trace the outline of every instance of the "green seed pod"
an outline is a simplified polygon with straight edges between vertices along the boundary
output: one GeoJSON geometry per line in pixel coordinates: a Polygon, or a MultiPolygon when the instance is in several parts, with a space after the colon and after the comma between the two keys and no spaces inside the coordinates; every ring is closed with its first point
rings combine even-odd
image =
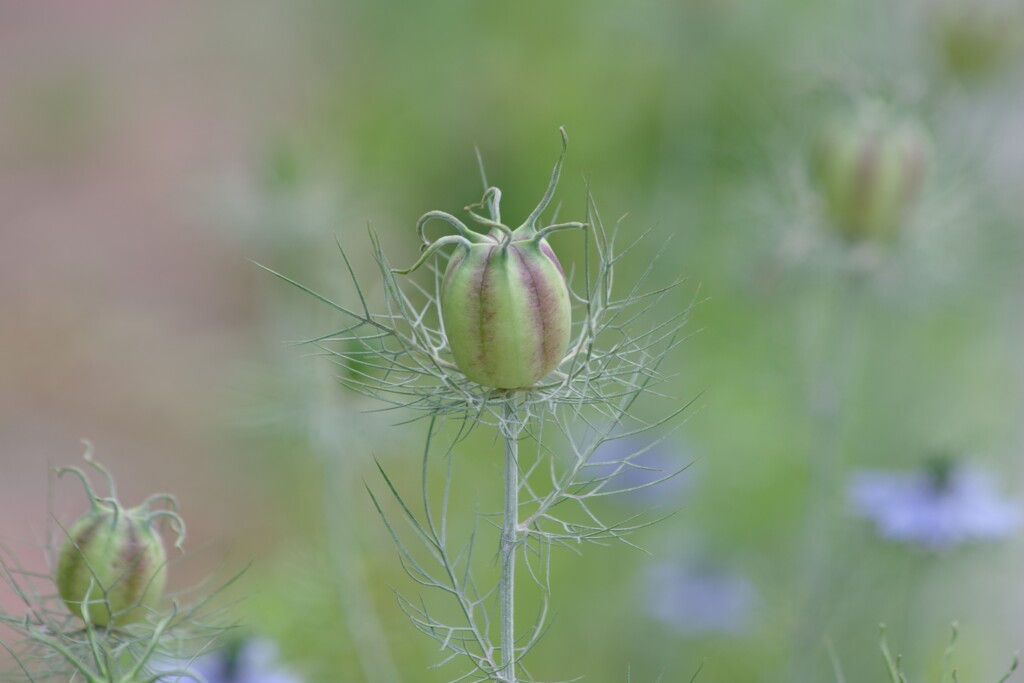
{"type": "Polygon", "coordinates": [[[981,3],[974,0],[947,0],[936,5],[932,18],[934,39],[940,57],[948,73],[955,78],[965,81],[982,78],[1014,64],[1014,59],[1024,42],[1024,15],[1015,3],[996,0],[981,3]]]}
{"type": "Polygon", "coordinates": [[[457,365],[468,378],[484,386],[511,389],[531,386],[554,370],[562,359],[569,341],[571,318],[570,298],[564,278],[555,260],[545,253],[538,239],[509,241],[506,245],[496,241],[462,247],[452,256],[445,274],[440,295],[442,315],[451,350],[457,365]]]}
{"type": "Polygon", "coordinates": [[[855,120],[836,122],[827,128],[819,141],[815,169],[829,221],[844,237],[853,242],[875,240],[885,242],[894,240],[918,196],[930,153],[930,145],[926,134],[913,120],[894,121],[876,109],[864,110],[855,120]]]}
{"type": "Polygon", "coordinates": [[[149,522],[134,511],[100,507],[87,513],[70,528],[59,558],[57,574],[57,586],[61,597],[71,612],[97,626],[121,625],[138,621],[160,602],[166,580],[166,554],[161,540],[149,522]]]}
{"type": "Polygon", "coordinates": [[[58,559],[55,581],[60,596],[70,611],[90,624],[98,627],[121,626],[139,621],[156,608],[162,597],[166,581],[167,555],[154,523],[160,517],[168,517],[178,532],[177,547],[181,547],[184,537],[184,524],[177,514],[175,499],[163,494],[155,495],[136,508],[126,509],[116,500],[113,481],[107,471],[93,461],[87,452],[86,461],[108,479],[111,496],[97,499],[85,474],[76,467],[60,468],[58,474],[70,472],[81,478],[92,508],[69,528],[58,559]],[[176,510],[151,510],[150,505],[161,500],[170,502],[176,510]]]}
{"type": "Polygon", "coordinates": [[[571,331],[571,301],[563,270],[545,237],[559,230],[585,227],[583,223],[569,222],[538,229],[536,224],[555,192],[568,138],[562,129],[563,147],[546,192],[540,203],[521,226],[513,230],[500,223],[500,191],[489,187],[481,203],[466,208],[474,219],[492,230],[485,235],[470,231],[461,221],[444,212],[430,212],[421,218],[417,226],[422,238],[424,225],[432,219],[445,220],[459,232],[426,244],[426,250],[414,267],[396,272],[407,273],[417,268],[440,247],[450,244],[458,245],[449,260],[439,295],[446,336],[456,366],[472,381],[485,387],[515,389],[531,387],[557,368],[565,354],[571,331]],[[490,219],[476,214],[472,209],[486,206],[490,211],[490,219]]]}

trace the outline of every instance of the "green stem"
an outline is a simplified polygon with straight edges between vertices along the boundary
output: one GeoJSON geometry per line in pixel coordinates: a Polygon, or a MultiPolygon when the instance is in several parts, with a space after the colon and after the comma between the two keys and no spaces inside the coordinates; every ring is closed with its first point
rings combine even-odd
{"type": "Polygon", "coordinates": [[[320,400],[318,404],[310,406],[309,440],[321,467],[323,488],[321,499],[328,540],[328,557],[336,573],[336,581],[342,588],[338,593],[340,613],[345,617],[350,635],[355,645],[356,659],[367,681],[378,683],[401,683],[402,679],[386,642],[369,586],[357,527],[346,522],[359,516],[351,492],[338,488],[358,479],[351,470],[355,461],[348,454],[366,449],[361,431],[339,428],[338,417],[345,409],[336,395],[333,378],[322,370],[315,377],[320,400]]]}
{"type": "Polygon", "coordinates": [[[500,639],[502,662],[499,674],[502,683],[516,683],[516,666],[514,624],[515,555],[518,538],[518,495],[519,489],[518,448],[519,423],[513,395],[510,396],[504,407],[503,434],[505,439],[504,460],[505,467],[504,476],[505,487],[503,525],[500,548],[501,566],[500,586],[501,620],[500,639]]]}
{"type": "Polygon", "coordinates": [[[836,580],[826,569],[830,559],[835,557],[836,549],[830,542],[835,530],[837,496],[841,495],[842,451],[842,431],[855,367],[860,351],[861,328],[865,321],[865,283],[861,274],[840,273],[829,312],[834,318],[818,345],[827,361],[811,371],[810,408],[814,432],[809,463],[809,478],[804,527],[802,533],[798,584],[802,597],[793,634],[790,669],[783,680],[799,680],[809,674],[802,668],[809,664],[801,654],[817,644],[828,615],[828,602],[825,598],[836,585],[836,580]]]}
{"type": "Polygon", "coordinates": [[[812,389],[811,415],[814,427],[813,451],[810,455],[807,524],[804,531],[801,585],[820,587],[824,566],[831,554],[828,544],[834,530],[831,525],[835,520],[835,499],[841,491],[842,434],[850,392],[860,350],[859,345],[865,318],[864,282],[859,274],[843,273],[837,284],[836,299],[830,307],[830,314],[834,316],[832,338],[825,338],[822,344],[827,362],[814,373],[816,385],[812,389]]]}

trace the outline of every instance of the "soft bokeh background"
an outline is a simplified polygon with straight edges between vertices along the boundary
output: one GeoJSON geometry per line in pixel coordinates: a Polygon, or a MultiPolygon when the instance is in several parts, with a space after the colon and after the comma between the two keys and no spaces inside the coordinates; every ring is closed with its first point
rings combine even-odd
{"type": "MultiPolygon", "coordinates": [[[[363,489],[377,455],[403,485],[415,487],[424,425],[392,427],[395,416],[360,414],[369,406],[333,386],[328,366],[283,343],[337,327],[327,310],[252,266],[251,258],[343,298],[351,296],[333,238],[347,247],[364,282],[374,281],[365,226],[373,223],[394,263],[414,258],[414,220],[430,208],[456,211],[481,193],[473,146],[478,145],[510,218],[525,215],[542,193],[564,123],[572,139],[560,197],[563,217],[580,217],[586,176],[606,218],[626,214],[626,232],[653,229],[630,268],[635,272],[658,253],[657,282],[687,275],[677,306],[699,299],[689,338],[672,359],[679,401],[700,397],[663,457],[690,468],[667,494],[618,502],[625,516],[652,504],[676,515],[638,537],[650,556],[619,546],[556,556],[555,624],[528,663],[541,679],[684,681],[706,660],[699,681],[833,681],[830,647],[850,681],[883,680],[876,630],[886,621],[893,648],[905,653],[911,680],[933,680],[954,619],[963,633],[955,656],[963,680],[996,681],[1024,640],[1021,534],[939,549],[888,542],[849,512],[844,483],[861,469],[914,470],[938,454],[986,471],[998,481],[991,495],[1022,502],[1024,430],[1024,88],[1019,7],[988,2],[676,0],[434,3],[231,0],[220,2],[0,1],[0,534],[29,565],[41,566],[40,538],[52,514],[66,522],[82,510],[84,498],[71,482],[48,485],[47,466],[76,462],[85,436],[119,478],[128,503],[159,489],[178,494],[195,554],[174,571],[176,585],[254,563],[238,587],[237,615],[249,629],[277,640],[283,659],[308,681],[445,681],[448,671],[424,671],[437,655],[398,610],[391,589],[413,590],[363,489]],[[925,191],[899,244],[882,250],[857,286],[849,286],[849,255],[823,223],[806,170],[817,130],[863,98],[880,98],[929,127],[935,145],[925,191]],[[945,31],[990,10],[998,18],[953,45],[945,31]],[[946,16],[946,5],[984,5],[946,16]]],[[[462,503],[494,508],[500,472],[497,447],[482,437],[460,456],[462,503]]],[[[555,242],[571,261],[574,236],[555,242]]],[[[0,591],[0,607],[17,610],[13,597],[0,591]]]]}

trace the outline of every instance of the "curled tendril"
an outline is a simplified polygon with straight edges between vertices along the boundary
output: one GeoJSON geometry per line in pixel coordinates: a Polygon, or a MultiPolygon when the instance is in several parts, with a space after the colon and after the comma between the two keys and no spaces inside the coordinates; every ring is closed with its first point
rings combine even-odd
{"type": "Polygon", "coordinates": [[[500,208],[501,192],[497,187],[493,187],[484,192],[484,200],[488,201],[488,206],[493,220],[499,223],[501,222],[500,208]]]}
{"type": "Polygon", "coordinates": [[[173,495],[165,493],[157,493],[150,496],[138,506],[127,511],[117,498],[114,478],[107,469],[94,460],[92,443],[83,439],[86,450],[83,456],[89,466],[101,473],[108,485],[109,496],[98,496],[87,474],[80,467],[68,466],[53,469],[59,479],[66,474],[71,474],[79,479],[89,500],[90,506],[94,511],[105,505],[114,515],[112,522],[115,526],[123,512],[141,519],[148,524],[152,524],[158,518],[165,517],[169,519],[173,531],[178,535],[174,547],[183,552],[183,545],[186,535],[186,525],[179,513],[179,503],[173,495]],[[155,504],[165,502],[170,509],[152,509],[155,504]]]}
{"type": "Polygon", "coordinates": [[[186,537],[186,525],[179,513],[179,504],[177,498],[170,494],[158,493],[150,496],[134,510],[143,515],[146,523],[151,524],[160,517],[169,518],[173,531],[178,535],[174,547],[184,553],[183,544],[186,537]],[[170,507],[166,509],[151,510],[154,505],[161,502],[166,504],[170,507]]]}
{"type": "Polygon", "coordinates": [[[460,236],[471,242],[481,242],[483,237],[469,229],[464,223],[454,216],[444,211],[430,211],[423,215],[417,222],[416,228],[425,249],[430,247],[431,241],[427,239],[424,232],[426,224],[432,220],[441,220],[448,223],[453,226],[460,236]]]}
{"type": "Polygon", "coordinates": [[[54,472],[59,479],[65,474],[71,474],[79,478],[82,484],[89,501],[91,507],[95,509],[99,507],[99,501],[96,496],[91,484],[84,472],[79,468],[71,466],[54,468],[54,472]]]}
{"type": "Polygon", "coordinates": [[[87,463],[104,477],[108,485],[108,496],[114,500],[116,497],[116,485],[113,477],[108,470],[94,460],[93,453],[93,447],[90,441],[83,439],[82,442],[86,449],[83,457],[87,463]]]}
{"type": "Polygon", "coordinates": [[[69,473],[77,477],[82,483],[91,507],[95,509],[102,503],[116,502],[116,486],[113,478],[109,471],[94,460],[94,450],[91,442],[83,438],[82,443],[85,448],[83,458],[89,466],[99,472],[105,479],[108,486],[108,497],[98,497],[92,484],[83,470],[73,466],[53,468],[58,478],[69,473]]]}
{"type": "Polygon", "coordinates": [[[539,203],[531,213],[523,224],[517,231],[523,230],[529,234],[533,232],[536,228],[536,224],[542,214],[546,209],[554,195],[559,180],[564,159],[567,151],[568,136],[564,126],[559,128],[561,136],[562,144],[561,151],[552,172],[546,191],[539,203]]]}
{"type": "Polygon", "coordinates": [[[506,245],[512,240],[512,230],[501,222],[500,213],[501,190],[495,187],[488,187],[485,192],[480,202],[466,206],[465,211],[479,224],[497,231],[502,237],[502,246],[506,245]],[[492,217],[488,218],[475,212],[476,208],[486,208],[492,217]]]}
{"type": "Polygon", "coordinates": [[[555,224],[547,227],[537,232],[537,233],[533,239],[538,242],[553,233],[564,230],[575,229],[585,229],[588,227],[588,223],[577,222],[565,222],[567,223],[555,224]]]}
{"type": "Polygon", "coordinates": [[[117,527],[122,511],[122,507],[116,499],[107,498],[99,499],[99,501],[108,505],[113,514],[111,522],[111,528],[117,527]]]}
{"type": "Polygon", "coordinates": [[[480,201],[476,203],[466,206],[465,209],[474,220],[482,225],[494,228],[509,230],[510,229],[501,222],[500,211],[501,190],[496,187],[487,187],[480,201]],[[473,210],[478,208],[482,208],[487,210],[490,214],[490,218],[480,215],[473,210]]]}
{"type": "Polygon", "coordinates": [[[423,252],[419,259],[413,265],[406,269],[392,269],[392,272],[403,275],[411,273],[417,269],[434,253],[439,249],[449,244],[457,243],[468,248],[473,244],[461,235],[449,235],[440,238],[429,245],[423,252]]]}
{"type": "Polygon", "coordinates": [[[154,494],[147,498],[139,507],[148,512],[152,506],[159,502],[166,502],[174,512],[179,512],[179,504],[176,497],[170,494],[162,493],[154,494]]]}
{"type": "Polygon", "coordinates": [[[492,240],[497,241],[495,233],[500,235],[500,245],[504,247],[514,240],[531,240],[538,241],[555,232],[568,229],[582,229],[587,227],[585,223],[571,222],[550,225],[538,231],[536,225],[542,213],[547,209],[556,191],[568,145],[568,136],[564,127],[560,127],[561,141],[561,151],[553,169],[548,185],[540,201],[522,224],[514,230],[502,223],[500,210],[501,192],[499,188],[488,185],[479,148],[476,152],[485,191],[480,201],[463,208],[477,224],[492,230],[492,235],[485,236],[472,230],[463,222],[447,212],[435,210],[426,213],[417,220],[416,229],[423,246],[420,258],[409,269],[392,269],[392,273],[407,274],[419,268],[428,257],[442,247],[452,244],[468,246],[492,240]],[[433,220],[440,220],[452,226],[457,234],[443,236],[431,242],[425,234],[426,225],[433,220]],[[477,211],[484,208],[491,216],[485,216],[477,211]]]}
{"type": "Polygon", "coordinates": [[[186,536],[186,527],[183,518],[174,510],[161,509],[150,513],[146,518],[146,522],[151,524],[158,518],[165,517],[169,519],[173,530],[178,536],[173,546],[181,552],[184,552],[183,546],[186,536]]]}

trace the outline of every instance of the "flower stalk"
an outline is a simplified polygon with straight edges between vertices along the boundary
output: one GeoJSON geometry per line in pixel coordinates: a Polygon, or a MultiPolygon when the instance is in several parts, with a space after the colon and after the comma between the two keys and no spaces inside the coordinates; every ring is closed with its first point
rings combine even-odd
{"type": "MultiPolygon", "coordinates": [[[[441,658],[434,668],[461,665],[448,680],[477,683],[526,683],[534,679],[522,662],[547,630],[552,550],[561,547],[578,552],[583,543],[606,544],[616,540],[632,546],[628,535],[657,521],[634,517],[609,522],[597,499],[638,487],[620,487],[615,478],[636,469],[643,446],[606,461],[594,456],[607,442],[660,432],[649,440],[657,443],[679,427],[686,403],[657,420],[634,415],[639,397],[657,392],[666,378],[659,370],[667,355],[683,340],[681,330],[694,303],[652,316],[656,308],[674,294],[682,279],[652,290],[648,286],[663,248],[646,261],[635,284],[613,288],[616,267],[635,250],[646,232],[621,248],[616,242],[619,224],[606,228],[587,187],[584,222],[541,222],[558,182],[567,140],[563,129],[561,151],[541,201],[515,230],[502,223],[499,189],[489,186],[481,168],[484,198],[466,210],[485,232],[475,232],[453,215],[436,210],[424,214],[415,227],[425,251],[411,268],[397,270],[389,263],[376,232],[369,232],[383,285],[384,311],[373,312],[344,249],[338,246],[359,300],[355,307],[340,303],[272,270],[266,270],[332,308],[345,319],[335,330],[305,341],[345,370],[337,379],[355,391],[383,402],[390,409],[412,410],[430,419],[422,460],[421,505],[411,504],[378,460],[377,466],[390,502],[366,487],[410,579],[427,595],[398,596],[399,605],[416,628],[440,645],[441,658]],[[448,508],[460,443],[478,426],[493,427],[503,443],[503,500],[500,509],[468,515],[469,531],[449,523],[458,514],[448,508]],[[482,582],[477,552],[479,521],[497,526],[497,576],[482,582]],[[546,238],[571,229],[582,236],[582,256],[564,272],[546,238]],[[528,627],[516,622],[517,580],[539,587],[537,616],[528,627]],[[423,228],[433,221],[450,226],[456,233],[429,241],[423,228]],[[431,272],[429,281],[398,277],[419,268],[431,272]],[[438,447],[445,461],[443,472],[432,473],[438,447]],[[443,476],[443,494],[435,497],[432,477],[443,476]],[[385,510],[394,503],[395,517],[385,510]]],[[[684,463],[640,488],[671,478],[687,467],[684,463]]]]}
{"type": "Polygon", "coordinates": [[[500,643],[502,655],[501,680],[506,683],[516,683],[515,624],[514,620],[516,557],[518,538],[519,479],[518,442],[522,426],[517,413],[514,394],[510,394],[504,409],[502,429],[504,440],[504,500],[503,523],[500,547],[501,564],[500,587],[501,614],[500,643]]]}

